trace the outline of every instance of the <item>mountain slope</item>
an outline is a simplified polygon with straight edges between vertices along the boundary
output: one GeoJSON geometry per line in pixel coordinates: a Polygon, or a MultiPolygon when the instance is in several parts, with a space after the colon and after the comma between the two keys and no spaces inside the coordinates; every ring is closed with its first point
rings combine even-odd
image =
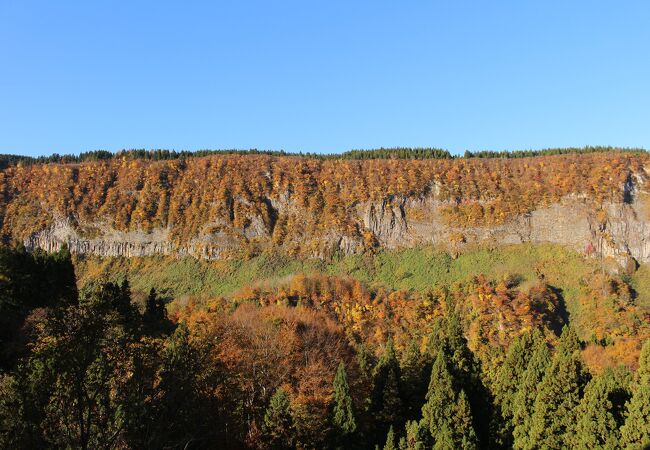
{"type": "Polygon", "coordinates": [[[617,257],[623,263],[628,255],[642,262],[650,261],[648,182],[650,155],[630,152],[605,152],[510,159],[497,158],[419,159],[323,160],[292,156],[242,155],[216,155],[160,161],[120,158],[69,164],[11,165],[0,172],[0,210],[4,239],[54,251],[66,242],[73,252],[109,256],[188,255],[210,259],[259,254],[270,250],[291,255],[327,257],[340,251],[345,254],[362,253],[377,247],[396,248],[425,244],[443,245],[456,252],[472,242],[489,245],[528,242],[560,243],[580,251],[596,252],[617,257]]]}

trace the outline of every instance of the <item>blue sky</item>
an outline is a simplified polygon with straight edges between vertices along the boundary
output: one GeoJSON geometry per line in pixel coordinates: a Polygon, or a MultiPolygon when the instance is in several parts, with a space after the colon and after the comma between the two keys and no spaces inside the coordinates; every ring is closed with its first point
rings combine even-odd
{"type": "Polygon", "coordinates": [[[0,153],[40,154],[71,153],[95,149],[148,148],[190,149],[215,148],[251,148],[325,152],[384,146],[435,146],[457,152],[486,149],[498,150],[591,145],[650,146],[650,1],[618,1],[294,1],[64,1],[0,0],[0,153]]]}

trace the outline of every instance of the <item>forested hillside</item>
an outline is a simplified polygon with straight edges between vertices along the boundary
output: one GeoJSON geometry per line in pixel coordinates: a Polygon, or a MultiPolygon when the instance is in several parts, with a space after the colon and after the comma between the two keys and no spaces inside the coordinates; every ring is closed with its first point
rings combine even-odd
{"type": "MultiPolygon", "coordinates": [[[[479,275],[465,285],[434,286],[426,293],[371,288],[354,279],[320,276],[297,276],[274,287],[253,287],[203,303],[179,303],[153,289],[138,303],[127,278],[109,281],[98,277],[77,290],[73,263],[67,250],[51,255],[4,250],[1,256],[0,310],[3,318],[2,353],[0,387],[0,445],[4,448],[289,448],[410,449],[433,448],[641,448],[650,443],[650,340],[639,353],[640,339],[620,357],[627,365],[597,363],[588,349],[612,345],[608,337],[581,340],[563,308],[561,293],[542,278],[525,287],[515,276],[496,282],[479,275]]],[[[620,287],[605,300],[625,327],[640,326],[620,287]]]]}
{"type": "Polygon", "coordinates": [[[188,254],[209,259],[248,256],[274,251],[293,255],[326,257],[335,253],[363,253],[378,247],[405,247],[421,244],[439,244],[459,248],[470,243],[557,242],[583,250],[590,246],[607,255],[629,255],[638,260],[650,260],[650,244],[636,238],[650,217],[647,205],[649,156],[644,152],[607,151],[557,154],[516,158],[438,158],[436,152],[421,160],[414,149],[412,159],[384,159],[380,150],[376,159],[320,159],[308,157],[255,154],[225,154],[157,160],[133,158],[130,153],[80,163],[12,164],[0,172],[0,219],[5,240],[56,251],[65,242],[73,253],[90,253],[105,256],[146,256],[154,254],[188,254]],[[565,229],[549,226],[554,222],[565,223],[565,229]],[[632,237],[624,233],[626,229],[633,229],[632,237]],[[567,209],[553,209],[566,203],[567,209]]]}
{"type": "Polygon", "coordinates": [[[75,157],[57,156],[42,159],[0,158],[0,214],[4,241],[0,251],[0,448],[267,449],[480,449],[646,448],[650,443],[650,161],[646,152],[595,148],[512,153],[477,152],[456,158],[439,149],[385,149],[349,152],[336,157],[251,151],[184,153],[156,151],[95,152],[75,157]]]}

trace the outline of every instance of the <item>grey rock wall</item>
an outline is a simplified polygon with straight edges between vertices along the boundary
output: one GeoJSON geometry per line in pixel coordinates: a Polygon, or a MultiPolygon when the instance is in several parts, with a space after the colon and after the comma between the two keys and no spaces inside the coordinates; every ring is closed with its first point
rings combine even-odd
{"type": "MultiPolygon", "coordinates": [[[[596,210],[586,197],[568,196],[561,201],[514,218],[502,225],[467,228],[449,226],[442,222],[440,212],[449,203],[439,200],[435,188],[424,198],[392,197],[379,202],[367,202],[357,206],[357,216],[360,230],[371,231],[380,247],[395,249],[424,244],[451,246],[454,238],[462,234],[463,242],[460,246],[479,244],[555,243],[580,251],[592,248],[599,254],[616,258],[622,261],[630,257],[645,263],[650,263],[650,212],[644,202],[639,201],[632,185],[627,202],[603,204],[606,220],[598,219],[596,210]]],[[[29,237],[24,243],[28,249],[41,248],[47,251],[56,251],[65,243],[73,253],[95,255],[105,257],[121,256],[126,257],[159,255],[190,256],[207,259],[220,259],[229,255],[249,239],[271,246],[272,227],[258,217],[251,217],[248,228],[241,230],[226,230],[224,224],[206,224],[203,231],[185,245],[177,245],[171,237],[171,228],[154,230],[150,232],[138,231],[120,232],[103,223],[86,224],[99,231],[94,238],[81,236],[69,218],[60,218],[50,227],[29,237]],[[216,225],[219,231],[209,232],[216,225]]],[[[316,241],[320,244],[311,256],[326,257],[329,250],[350,254],[363,252],[363,240],[357,236],[348,236],[331,231],[319,236],[302,236],[303,241],[316,241]]],[[[288,197],[268,201],[280,213],[300,214],[299,209],[288,197]]]]}

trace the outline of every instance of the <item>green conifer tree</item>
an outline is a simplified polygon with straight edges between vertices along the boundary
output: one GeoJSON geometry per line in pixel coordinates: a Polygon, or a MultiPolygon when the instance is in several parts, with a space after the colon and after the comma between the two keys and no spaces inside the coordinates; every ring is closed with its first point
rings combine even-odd
{"type": "Polygon", "coordinates": [[[514,340],[509,347],[504,361],[501,366],[497,375],[493,388],[495,402],[499,405],[503,418],[508,420],[512,417],[514,405],[514,397],[534,350],[536,340],[542,339],[540,331],[531,332],[525,333],[514,340]]]}
{"type": "Polygon", "coordinates": [[[575,331],[573,327],[566,325],[563,329],[560,337],[556,351],[558,353],[563,353],[572,354],[577,351],[581,350],[582,346],[581,342],[575,331]]]}
{"type": "Polygon", "coordinates": [[[334,389],[333,398],[332,424],[337,440],[342,444],[346,443],[351,435],[356,431],[356,422],[353,410],[353,405],[344,364],[341,362],[338,367],[333,384],[334,389]]]}
{"type": "Polygon", "coordinates": [[[428,431],[422,427],[418,421],[413,420],[406,423],[405,428],[404,445],[399,447],[402,449],[411,450],[424,450],[427,446],[424,444],[428,441],[427,437],[428,431]]]}
{"type": "Polygon", "coordinates": [[[611,369],[607,369],[601,374],[592,379],[586,386],[583,399],[578,407],[577,414],[578,421],[576,427],[574,447],[583,449],[604,448],[618,448],[620,436],[619,430],[620,424],[617,415],[617,399],[622,398],[620,391],[625,389],[619,383],[611,369]]]}
{"type": "Polygon", "coordinates": [[[371,404],[371,410],[379,432],[378,441],[383,436],[391,425],[397,426],[402,419],[402,405],[400,387],[400,369],[393,345],[392,338],[389,338],[386,345],[385,351],[375,367],[373,374],[374,383],[371,404]]]}
{"type": "Polygon", "coordinates": [[[465,389],[473,414],[473,426],[478,436],[479,440],[487,442],[489,434],[490,422],[490,405],[488,392],[481,380],[481,369],[478,361],[470,350],[462,328],[460,317],[451,307],[447,316],[446,339],[446,351],[450,370],[457,386],[465,389]]]}
{"type": "Polygon", "coordinates": [[[448,369],[445,354],[441,349],[433,365],[428,390],[426,396],[426,401],[422,408],[422,413],[421,426],[428,431],[435,440],[437,434],[448,420],[451,415],[450,408],[455,402],[456,394],[454,390],[454,381],[451,374],[448,369]]]}
{"type": "Polygon", "coordinates": [[[477,439],[473,425],[471,407],[463,390],[458,391],[452,375],[448,368],[445,353],[440,351],[433,366],[428,391],[426,395],[426,402],[422,408],[422,419],[419,425],[428,431],[436,445],[443,445],[439,442],[452,442],[458,448],[470,449],[477,447],[477,439]],[[441,435],[446,430],[447,435],[441,435]]]}
{"type": "Polygon", "coordinates": [[[433,450],[458,450],[457,444],[454,439],[453,434],[450,428],[447,424],[444,424],[439,431],[436,438],[433,448],[433,450]]]}
{"type": "Polygon", "coordinates": [[[404,410],[407,419],[412,420],[418,418],[419,416],[426,392],[426,386],[425,363],[416,342],[412,341],[403,356],[401,363],[401,385],[403,388],[404,410]]]}
{"type": "Polygon", "coordinates": [[[637,386],[627,407],[627,417],[625,423],[621,429],[621,441],[626,448],[639,450],[649,448],[650,444],[650,386],[647,382],[637,386]]]}
{"type": "Polygon", "coordinates": [[[472,450],[478,448],[478,440],[473,425],[471,407],[464,390],[461,390],[456,403],[451,420],[452,428],[452,432],[454,435],[454,440],[457,444],[457,448],[465,450],[472,450]]]}
{"type": "Polygon", "coordinates": [[[650,447],[650,340],[647,340],[643,346],[639,360],[639,367],[636,374],[636,382],[632,389],[633,393],[631,398],[627,405],[626,419],[624,424],[621,429],[621,441],[623,445],[630,449],[645,449],[650,447]]]}
{"type": "Polygon", "coordinates": [[[577,407],[581,400],[584,387],[588,380],[588,375],[583,365],[579,352],[569,353],[568,349],[559,349],[547,371],[541,384],[535,402],[534,412],[531,421],[530,439],[535,445],[543,448],[556,449],[566,448],[572,445],[575,432],[576,417],[577,407]]]}
{"type": "Polygon", "coordinates": [[[292,448],[293,442],[293,421],[291,413],[290,402],[288,393],[281,387],[276,390],[271,399],[264,416],[263,431],[266,441],[271,448],[278,449],[288,449],[292,448]]]}
{"type": "Polygon", "coordinates": [[[639,366],[636,373],[636,376],[639,383],[650,382],[650,338],[644,344],[641,351],[639,359],[639,366]]]}
{"type": "Polygon", "coordinates": [[[546,343],[542,341],[538,341],[525,372],[522,376],[522,380],[513,402],[513,448],[520,450],[533,448],[534,444],[529,437],[532,416],[539,386],[550,363],[550,354],[546,343]]]}
{"type": "Polygon", "coordinates": [[[397,450],[397,448],[395,445],[395,437],[393,427],[394,426],[390,425],[385,444],[383,448],[383,450],[397,450]]]}

